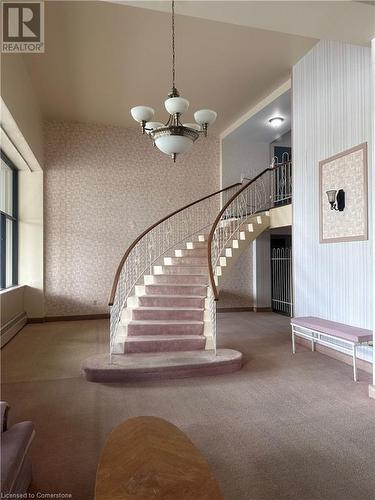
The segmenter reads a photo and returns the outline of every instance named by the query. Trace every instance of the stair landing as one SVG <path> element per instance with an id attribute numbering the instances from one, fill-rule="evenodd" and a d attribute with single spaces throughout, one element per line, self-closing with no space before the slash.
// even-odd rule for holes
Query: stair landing
<path id="1" fill-rule="evenodd" d="M 242 368 L 242 353 L 231 349 L 218 349 L 216 354 L 212 351 L 191 351 L 160 353 L 133 354 L 125 356 L 121 354 L 112 356 L 112 365 L 107 354 L 91 357 L 82 364 L 83 373 L 88 381 L 97 382 L 123 382 L 145 380 L 152 380 L 184 378 L 198 376 L 215 375 L 235 372 Z"/>

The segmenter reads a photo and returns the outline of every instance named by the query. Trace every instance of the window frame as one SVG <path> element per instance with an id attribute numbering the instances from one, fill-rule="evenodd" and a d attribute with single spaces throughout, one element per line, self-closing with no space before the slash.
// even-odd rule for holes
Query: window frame
<path id="1" fill-rule="evenodd" d="M 0 243 L 1 247 L 0 258 L 0 290 L 4 290 L 18 285 L 18 228 L 19 224 L 18 213 L 18 170 L 13 163 L 2 150 L 0 150 L 1 160 L 12 170 L 12 214 L 9 214 L 0 210 Z M 11 285 L 6 286 L 7 277 L 6 274 L 6 247 L 7 243 L 6 230 L 6 221 L 9 220 L 12 222 L 12 268 Z"/>

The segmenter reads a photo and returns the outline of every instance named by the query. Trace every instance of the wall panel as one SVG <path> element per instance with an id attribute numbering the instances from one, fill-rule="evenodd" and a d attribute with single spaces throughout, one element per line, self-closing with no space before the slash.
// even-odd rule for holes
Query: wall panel
<path id="1" fill-rule="evenodd" d="M 367 141 L 371 152 L 370 49 L 329 41 L 321 41 L 293 68 L 293 149 L 294 159 L 293 240 L 295 299 L 295 316 L 312 315 L 361 327 L 372 328 L 372 268 L 371 251 L 373 235 L 371 231 L 369 241 L 319 244 L 319 161 L 354 146 Z M 369 189 L 369 216 L 371 217 L 372 193 Z M 371 154 L 369 160 L 369 186 L 371 186 Z"/>

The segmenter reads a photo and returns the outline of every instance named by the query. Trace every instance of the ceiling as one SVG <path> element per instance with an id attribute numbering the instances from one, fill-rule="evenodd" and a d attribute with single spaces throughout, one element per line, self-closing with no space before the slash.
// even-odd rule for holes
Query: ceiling
<path id="1" fill-rule="evenodd" d="M 363 43 L 369 32 L 374 7 L 356 2 L 319 2 L 177 1 L 176 9 L 177 86 L 182 96 L 190 101 L 191 107 L 183 121 L 190 122 L 196 109 L 206 107 L 218 111 L 218 120 L 212 128 L 212 133 L 219 134 L 248 110 L 286 81 L 290 76 L 292 66 L 324 35 Z M 76 121 L 132 127 L 137 127 L 129 112 L 131 107 L 141 104 L 149 105 L 156 110 L 156 121 L 166 121 L 166 113 L 163 103 L 171 87 L 170 20 L 170 2 L 141 2 L 46 1 L 45 8 L 46 53 L 42 54 L 30 54 L 24 55 L 40 104 L 43 115 L 46 119 Z"/>
<path id="2" fill-rule="evenodd" d="M 375 2 L 339 1 L 300 1 L 213 1 L 186 1 L 178 0 L 176 4 L 176 11 L 180 14 L 244 26 L 269 30 L 321 39 L 333 40 L 368 46 L 375 35 Z M 138 0 L 134 1 L 118 0 L 119 3 L 144 8 L 166 12 L 170 12 L 170 1 L 146 1 Z"/>
<path id="3" fill-rule="evenodd" d="M 289 90 L 281 95 L 250 118 L 226 137 L 233 139 L 237 142 L 243 140 L 249 143 L 271 143 L 286 133 L 291 130 L 291 91 Z M 273 128 L 269 123 L 269 119 L 276 116 L 284 117 L 284 121 L 279 128 Z"/>
<path id="4" fill-rule="evenodd" d="M 156 120 L 165 121 L 166 115 L 163 103 L 171 87 L 170 14 L 107 2 L 75 1 L 45 2 L 46 53 L 42 54 L 28 54 L 24 56 L 45 118 L 55 120 L 66 120 L 136 127 L 129 110 L 132 106 L 143 104 L 156 108 Z M 218 118 L 211 131 L 217 135 L 246 111 L 290 78 L 291 67 L 318 41 L 316 39 L 187 16 L 176 16 L 177 86 L 181 94 L 190 101 L 191 107 L 184 121 L 191 122 L 194 110 L 206 107 L 218 111 Z"/>

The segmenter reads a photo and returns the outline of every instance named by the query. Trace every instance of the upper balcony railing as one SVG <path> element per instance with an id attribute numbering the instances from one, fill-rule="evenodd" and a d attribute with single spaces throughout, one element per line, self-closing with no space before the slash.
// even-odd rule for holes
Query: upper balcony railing
<path id="1" fill-rule="evenodd" d="M 230 244 L 233 239 L 240 239 L 241 227 L 249 217 L 263 211 L 283 205 L 291 203 L 292 197 L 292 164 L 288 157 L 281 163 L 272 162 L 271 166 L 263 171 L 244 185 L 223 206 L 212 225 L 208 241 L 208 266 L 210 281 L 210 287 L 215 301 L 219 300 L 218 278 L 220 270 L 220 257 L 225 256 L 225 250 Z"/>
<path id="2" fill-rule="evenodd" d="M 289 157 L 288 153 L 284 153 L 282 156 L 282 161 L 278 163 L 278 158 L 274 157 L 271 164 L 271 168 L 273 168 L 273 177 L 271 187 L 271 201 L 273 207 L 291 203 L 292 199 L 292 161 Z"/>

